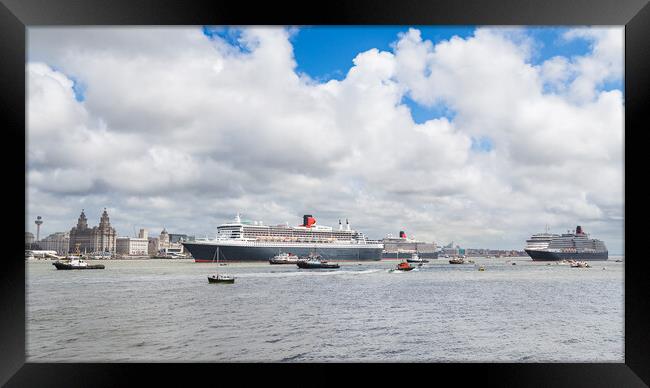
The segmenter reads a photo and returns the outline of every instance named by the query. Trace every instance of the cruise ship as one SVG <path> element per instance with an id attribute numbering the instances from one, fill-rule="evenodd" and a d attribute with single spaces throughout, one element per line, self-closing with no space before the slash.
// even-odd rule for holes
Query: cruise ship
<path id="1" fill-rule="evenodd" d="M 381 255 L 382 259 L 396 259 L 398 260 L 411 258 L 412 254 L 417 253 L 420 258 L 425 259 L 437 259 L 438 255 L 437 248 L 435 243 L 428 243 L 410 238 L 409 239 L 404 231 L 400 231 L 398 238 L 390 236 L 385 237 L 382 241 L 384 245 L 384 249 Z"/>
<path id="2" fill-rule="evenodd" d="M 304 215 L 302 225 L 289 227 L 288 223 L 277 225 L 266 225 L 258 221 L 242 221 L 238 213 L 234 221 L 218 226 L 215 239 L 211 240 L 184 241 L 182 243 L 186 250 L 190 252 L 195 262 L 213 262 L 218 260 L 222 262 L 235 261 L 267 261 L 280 253 L 287 253 L 300 256 L 306 256 L 312 253 L 318 253 L 324 260 L 351 261 L 380 260 L 383 247 L 383 242 L 370 240 L 362 233 L 351 229 L 348 219 L 344 228 L 340 220 L 338 230 L 327 226 L 316 225 L 316 219 L 311 215 Z"/>
<path id="3" fill-rule="evenodd" d="M 533 260 L 540 261 L 575 260 L 583 261 L 588 260 L 608 260 L 608 251 L 603 241 L 589 238 L 589 235 L 583 232 L 581 226 L 577 226 L 575 231 L 569 231 L 564 234 L 551 234 L 547 232 L 533 235 L 527 240 L 527 244 L 524 250 Z"/>

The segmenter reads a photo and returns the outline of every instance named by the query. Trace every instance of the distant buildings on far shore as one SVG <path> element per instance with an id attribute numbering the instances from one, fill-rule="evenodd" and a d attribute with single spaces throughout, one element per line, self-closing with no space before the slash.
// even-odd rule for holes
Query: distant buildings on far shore
<path id="1" fill-rule="evenodd" d="M 467 256 L 494 257 L 492 256 L 503 257 L 526 257 L 528 256 L 524 250 L 507 250 L 485 249 L 465 249 L 465 255 Z"/>
<path id="2" fill-rule="evenodd" d="M 70 250 L 74 251 L 78 250 L 83 253 L 104 252 L 115 252 L 116 246 L 116 240 L 117 234 L 115 228 L 111 227 L 109 217 L 105 207 L 98 226 L 92 228 L 88 227 L 87 219 L 83 209 L 78 219 L 77 225 L 70 230 Z"/>
<path id="3" fill-rule="evenodd" d="M 122 236 L 118 237 L 115 228 L 111 227 L 109 217 L 105 207 L 98 226 L 90 228 L 83 208 L 77 221 L 77 225 L 68 232 L 56 232 L 39 241 L 31 232 L 25 232 L 25 249 L 55 251 L 60 255 L 74 253 L 78 246 L 80 253 L 92 253 L 107 252 L 117 256 L 130 257 L 141 257 L 145 256 L 156 257 L 166 257 L 186 254 L 182 241 L 193 241 L 196 237 L 183 234 L 170 234 L 164 227 L 158 237 L 149 237 L 147 229 L 140 229 L 137 237 Z M 468 249 L 462 248 L 452 242 L 441 248 L 438 255 L 457 256 L 499 256 L 504 257 L 527 256 L 524 250 Z"/>
<path id="4" fill-rule="evenodd" d="M 88 221 L 83 208 L 74 228 L 73 226 L 69 232 L 56 232 L 39 241 L 31 232 L 25 232 L 25 250 L 44 250 L 55 251 L 60 255 L 74 253 L 78 249 L 80 253 L 109 253 L 114 256 L 121 257 L 166 256 L 184 254 L 185 251 L 181 241 L 193 240 L 195 237 L 182 234 L 170 234 L 164 227 L 159 237 L 149 237 L 147 229 L 140 229 L 137 237 L 122 236 L 118 237 L 115 229 L 111 226 L 108 211 L 105 207 L 98 225 L 92 228 L 88 226 Z"/>
<path id="5" fill-rule="evenodd" d="M 138 237 L 118 237 L 116 244 L 116 253 L 120 255 L 135 256 L 148 256 L 148 232 L 144 229 L 140 229 Z"/>
<path id="6" fill-rule="evenodd" d="M 44 239 L 38 242 L 38 244 L 42 250 L 56 251 L 58 255 L 64 255 L 70 252 L 70 237 L 69 232 L 57 232 L 48 236 Z"/>

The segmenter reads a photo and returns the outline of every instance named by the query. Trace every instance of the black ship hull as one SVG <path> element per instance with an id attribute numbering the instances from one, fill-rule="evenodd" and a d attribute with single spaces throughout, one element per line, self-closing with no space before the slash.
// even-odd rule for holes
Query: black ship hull
<path id="1" fill-rule="evenodd" d="M 332 269 L 339 268 L 339 265 L 334 263 L 318 263 L 302 262 L 302 261 L 297 263 L 297 267 L 304 269 Z"/>
<path id="2" fill-rule="evenodd" d="M 306 256 L 314 252 L 320 255 L 323 260 L 348 261 L 377 261 L 381 259 L 382 248 L 338 248 L 334 247 L 330 248 L 286 247 L 242 246 L 207 244 L 203 244 L 188 242 L 184 242 L 183 245 L 189 251 L 196 262 L 216 262 L 217 258 L 221 262 L 244 261 L 268 261 L 283 251 L 299 256 Z"/>
<path id="3" fill-rule="evenodd" d="M 574 253 L 566 252 L 554 252 L 534 250 L 525 250 L 528 255 L 535 261 L 557 261 L 564 260 L 587 261 L 603 261 L 608 260 L 608 251 L 591 253 L 587 252 Z"/>
<path id="4" fill-rule="evenodd" d="M 233 284 L 234 282 L 234 278 L 232 279 L 217 279 L 209 277 L 208 276 L 209 283 L 218 283 Z"/>
<path id="5" fill-rule="evenodd" d="M 270 261 L 269 259 L 269 263 L 273 265 L 285 265 L 290 264 L 294 265 L 297 264 L 298 261 L 279 261 L 271 259 Z"/>

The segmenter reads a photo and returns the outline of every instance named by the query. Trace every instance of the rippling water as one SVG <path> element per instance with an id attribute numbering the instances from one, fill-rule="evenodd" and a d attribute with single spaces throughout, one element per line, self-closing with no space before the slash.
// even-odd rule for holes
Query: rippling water
<path id="1" fill-rule="evenodd" d="M 520 259 L 513 265 L 505 259 L 476 259 L 476 265 L 451 265 L 444 259 L 434 260 L 412 272 L 388 272 L 397 262 L 342 263 L 339 270 L 304 270 L 292 265 L 270 265 L 266 263 L 242 263 L 225 266 L 181 260 L 103 261 L 105 270 L 57 271 L 49 261 L 26 261 L 27 357 L 28 362 L 219 361 L 326 362 L 330 361 L 527 362 L 624 362 L 624 262 L 592 262 L 592 268 L 585 269 Z M 235 284 L 209 284 L 206 277 L 217 269 L 236 275 Z M 476 270 L 481 263 L 487 270 Z"/>

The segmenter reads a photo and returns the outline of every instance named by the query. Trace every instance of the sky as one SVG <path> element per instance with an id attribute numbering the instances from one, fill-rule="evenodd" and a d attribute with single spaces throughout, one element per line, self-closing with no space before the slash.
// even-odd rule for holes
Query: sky
<path id="1" fill-rule="evenodd" d="M 469 248 L 522 249 L 528 236 L 546 229 L 560 234 L 579 225 L 589 234 L 604 241 L 613 255 L 624 251 L 624 152 L 623 27 L 331 26 L 244 27 L 184 26 L 178 27 L 32 27 L 28 28 L 27 93 L 26 230 L 35 233 L 34 218 L 42 215 L 41 237 L 72 228 L 83 208 L 92 227 L 106 207 L 119 236 L 132 236 L 142 227 L 155 236 L 165 227 L 168 232 L 213 237 L 219 224 L 232 220 L 240 212 L 243 219 L 299 225 L 303 214 L 313 214 L 318 224 L 334 226 L 348 218 L 353 228 L 376 240 L 404 229 L 410 237 Z"/>

